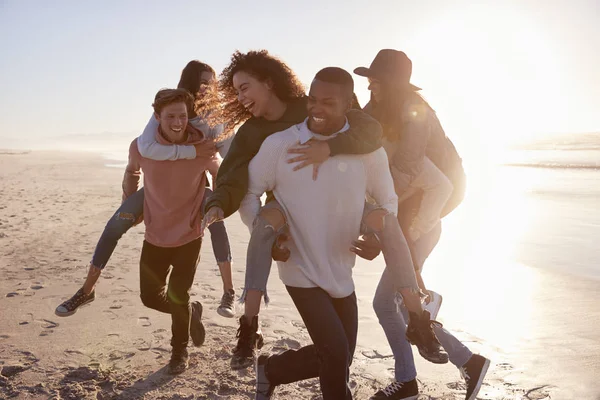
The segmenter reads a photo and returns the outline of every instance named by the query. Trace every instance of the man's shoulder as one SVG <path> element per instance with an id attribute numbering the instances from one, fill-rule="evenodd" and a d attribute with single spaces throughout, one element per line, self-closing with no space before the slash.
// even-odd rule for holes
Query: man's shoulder
<path id="1" fill-rule="evenodd" d="M 294 125 L 289 128 L 272 134 L 267 137 L 263 143 L 263 146 L 267 146 L 271 148 L 284 147 L 288 147 L 292 145 L 297 142 L 299 130 L 298 129 L 298 125 Z"/>
<path id="2" fill-rule="evenodd" d="M 389 162 L 385 149 L 381 146 L 380 148 L 370 153 L 362 154 L 357 156 L 361 159 L 361 161 L 367 165 L 378 164 L 382 163 L 388 166 Z"/>

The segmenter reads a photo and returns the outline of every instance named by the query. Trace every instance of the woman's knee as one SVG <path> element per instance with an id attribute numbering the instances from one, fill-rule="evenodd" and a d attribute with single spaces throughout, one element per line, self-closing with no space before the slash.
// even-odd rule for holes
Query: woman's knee
<path id="1" fill-rule="evenodd" d="M 372 306 L 378 318 L 381 318 L 393 313 L 397 312 L 396 295 L 395 293 L 389 293 L 382 291 L 377 291 L 373 299 Z"/>
<path id="2" fill-rule="evenodd" d="M 276 208 L 264 208 L 259 212 L 259 217 L 263 219 L 267 226 L 270 226 L 273 230 L 278 231 L 284 227 L 286 223 L 285 216 L 282 211 Z"/>

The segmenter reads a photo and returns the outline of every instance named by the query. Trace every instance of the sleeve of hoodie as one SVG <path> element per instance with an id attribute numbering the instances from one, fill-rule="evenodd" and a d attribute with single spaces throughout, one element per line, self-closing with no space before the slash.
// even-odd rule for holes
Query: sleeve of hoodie
<path id="1" fill-rule="evenodd" d="M 134 139 L 130 144 L 128 162 L 124 175 L 122 186 L 123 192 L 122 200 L 124 201 L 126 199 L 138 190 L 141 177 L 141 168 L 139 160 L 140 160 L 141 156 L 138 150 L 137 140 Z"/>
<path id="2" fill-rule="evenodd" d="M 328 141 L 332 157 L 339 154 L 365 154 L 373 152 L 382 146 L 382 128 L 378 121 L 364 112 L 359 110 L 350 110 L 347 114 L 347 116 L 350 127 L 345 133 Z"/>
<path id="3" fill-rule="evenodd" d="M 426 154 L 426 150 L 430 135 L 430 127 L 428 123 L 427 110 L 424 105 L 407 104 L 403 108 L 399 117 L 402 125 L 401 133 L 397 142 L 397 149 L 391 163 L 392 168 L 398 174 L 393 174 L 395 178 L 395 183 L 398 185 L 397 175 L 405 175 L 405 180 L 406 188 L 398 187 L 396 188 L 399 193 L 405 190 L 411 183 L 422 171 Z"/>
<path id="4" fill-rule="evenodd" d="M 250 124 L 246 123 L 240 127 L 232 142 L 225 158 L 221 164 L 218 171 L 215 189 L 207 201 L 205 207 L 205 212 L 214 207 L 218 207 L 222 209 L 226 218 L 238 210 L 242 201 L 248 190 L 248 167 L 250 162 L 260 149 L 261 141 L 251 140 L 250 136 L 254 128 Z"/>
<path id="5" fill-rule="evenodd" d="M 164 161 L 168 160 L 172 161 L 180 159 L 194 159 L 196 156 L 196 151 L 194 146 L 190 145 L 164 145 L 157 142 L 156 137 L 156 133 L 160 124 L 153 115 L 144 129 L 143 133 L 137 138 L 139 152 L 143 157 L 159 161 Z"/>

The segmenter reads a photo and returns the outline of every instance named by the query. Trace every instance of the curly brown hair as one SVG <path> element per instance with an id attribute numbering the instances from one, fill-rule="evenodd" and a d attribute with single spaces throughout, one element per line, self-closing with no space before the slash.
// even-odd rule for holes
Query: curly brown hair
<path id="1" fill-rule="evenodd" d="M 273 92 L 283 102 L 288 103 L 298 98 L 305 96 L 305 88 L 288 65 L 265 50 L 258 50 L 245 53 L 238 51 L 233 53 L 230 64 L 221 72 L 218 85 L 221 106 L 218 118 L 222 122 L 227 123 L 228 131 L 248 120 L 253 115 L 237 100 L 238 94 L 233 85 L 233 77 L 238 71 L 243 71 L 263 82 L 269 80 L 272 84 Z"/>

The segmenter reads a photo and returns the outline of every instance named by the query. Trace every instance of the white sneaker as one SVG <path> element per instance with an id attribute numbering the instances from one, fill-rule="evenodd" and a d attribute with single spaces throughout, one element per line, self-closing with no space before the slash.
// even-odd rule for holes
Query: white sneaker
<path id="1" fill-rule="evenodd" d="M 429 290 L 428 292 L 428 296 L 425 300 L 423 304 L 424 310 L 429 311 L 432 320 L 436 319 L 443 300 L 442 296 L 436 292 Z"/>

